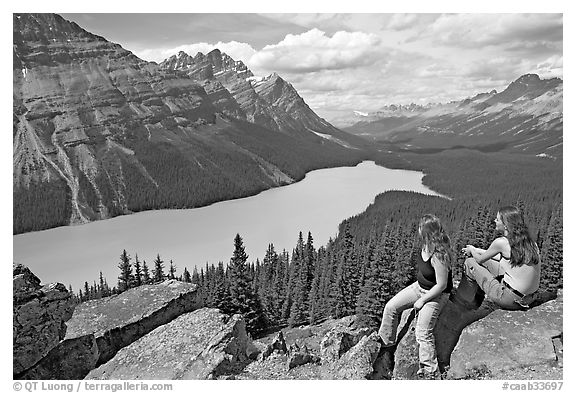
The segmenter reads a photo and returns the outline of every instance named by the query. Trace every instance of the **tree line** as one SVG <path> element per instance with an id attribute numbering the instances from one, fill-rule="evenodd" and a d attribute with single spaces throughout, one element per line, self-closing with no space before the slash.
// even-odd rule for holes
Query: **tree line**
<path id="1" fill-rule="evenodd" d="M 246 317 L 248 331 L 257 336 L 272 327 L 319 323 L 326 319 L 356 314 L 361 322 L 370 326 L 378 326 L 385 303 L 397 292 L 415 279 L 415 259 L 421 248 L 416 237 L 419 218 L 426 213 L 436 214 L 443 222 L 451 239 L 453 276 L 456 283 L 461 278 L 463 261 L 458 251 L 468 243 L 486 248 L 496 236 L 493 221 L 498 208 L 504 205 L 515 205 L 523 211 L 532 234 L 540 248 L 542 265 L 541 290 L 554 291 L 563 286 L 562 176 L 557 163 L 520 158 L 516 160 L 492 154 L 491 160 L 482 160 L 486 155 L 448 153 L 437 161 L 425 162 L 428 158 L 410 157 L 416 170 L 423 162 L 430 168 L 424 180 L 433 188 L 452 198 L 446 198 L 410 192 L 391 191 L 380 195 L 364 212 L 341 223 L 337 237 L 316 248 L 312 233 L 298 233 L 294 249 L 278 251 L 273 244 L 269 245 L 262 260 L 248 261 L 240 233 L 235 237 L 232 257 L 227 265 L 222 262 L 186 270 L 178 277 L 174 266 L 166 275 L 155 263 L 153 273 L 144 273 L 145 262 L 138 268 L 138 257 L 132 262 L 125 250 L 120 257 L 120 274 L 115 289 L 116 293 L 135 286 L 154 282 L 169 277 L 196 284 L 202 306 L 219 308 L 228 313 L 241 313 Z M 96 293 L 105 286 L 94 282 L 94 290 L 85 288 L 84 293 Z"/>

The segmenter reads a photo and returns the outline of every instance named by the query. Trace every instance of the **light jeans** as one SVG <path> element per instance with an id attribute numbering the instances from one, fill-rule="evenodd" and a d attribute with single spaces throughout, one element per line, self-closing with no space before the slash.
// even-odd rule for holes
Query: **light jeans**
<path id="1" fill-rule="evenodd" d="M 440 312 L 448 300 L 449 293 L 443 293 L 435 298 L 426 302 L 417 315 L 416 328 L 415 332 L 416 340 L 419 346 L 419 355 L 420 369 L 432 374 L 438 372 L 438 363 L 436 354 L 435 339 L 433 334 L 434 328 Z M 415 282 L 402 290 L 393 297 L 386 305 L 383 314 L 381 325 L 378 333 L 387 347 L 396 344 L 396 335 L 400 317 L 403 311 L 412 307 L 416 300 L 428 292 L 428 290 L 422 289 L 419 284 Z"/>
<path id="2" fill-rule="evenodd" d="M 498 261 L 488 260 L 481 265 L 473 258 L 469 258 L 464 261 L 465 274 L 473 283 L 473 290 L 476 291 L 480 289 L 485 293 L 487 297 L 500 307 L 507 310 L 519 310 L 526 309 L 518 302 L 523 299 L 512 292 L 502 283 L 501 274 L 503 272 Z"/>

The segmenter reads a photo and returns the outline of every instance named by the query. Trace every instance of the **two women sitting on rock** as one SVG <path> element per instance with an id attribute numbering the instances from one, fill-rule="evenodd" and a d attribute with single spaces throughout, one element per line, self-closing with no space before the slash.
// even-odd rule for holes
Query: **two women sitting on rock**
<path id="1" fill-rule="evenodd" d="M 455 301 L 468 305 L 474 304 L 478 306 L 484 299 L 484 295 L 499 307 L 509 310 L 518 310 L 528 308 L 540 281 L 540 259 L 538 247 L 531 238 L 521 212 L 513 207 L 504 207 L 498 211 L 495 221 L 496 230 L 503 235 L 495 239 L 486 251 L 468 244 L 461 252 L 469 257 L 464 261 L 465 271 L 455 295 Z M 432 215 L 426 214 L 420 221 L 418 233 L 421 244 L 421 250 L 417 258 L 417 281 L 397 293 L 385 306 L 379 333 L 385 347 L 396 345 L 398 322 L 403 311 L 412 307 L 418 313 L 415 334 L 419 349 L 419 369 L 416 376 L 421 379 L 440 379 L 435 343 L 434 328 L 440 312 L 448 300 L 452 287 L 451 263 L 452 259 L 450 241 L 439 219 Z"/>

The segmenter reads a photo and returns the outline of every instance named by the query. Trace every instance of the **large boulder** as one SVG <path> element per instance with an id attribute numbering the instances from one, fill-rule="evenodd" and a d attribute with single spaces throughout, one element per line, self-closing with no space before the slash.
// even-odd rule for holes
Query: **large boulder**
<path id="1" fill-rule="evenodd" d="M 372 379 L 376 371 L 374 366 L 381 352 L 381 341 L 376 331 L 371 334 L 362 336 L 359 342 L 342 355 L 338 360 L 324 364 L 323 379 L 351 379 L 355 380 Z"/>
<path id="2" fill-rule="evenodd" d="M 13 370 L 14 378 L 21 378 L 25 372 L 36 364 L 50 352 L 64 337 L 66 333 L 66 326 L 65 322 L 71 318 L 75 304 L 71 295 L 62 283 L 53 283 L 42 286 L 40 279 L 33 274 L 28 268 L 21 264 L 13 264 Z"/>
<path id="3" fill-rule="evenodd" d="M 448 374 L 449 378 L 456 379 L 468 378 L 511 379 L 515 375 L 514 370 L 530 367 L 543 369 L 549 366 L 561 366 L 561 349 L 563 329 L 563 297 L 561 291 L 558 298 L 526 311 L 513 311 L 497 310 L 486 317 L 471 324 L 463 330 L 458 343 L 455 347 L 451 357 L 451 366 Z"/>
<path id="4" fill-rule="evenodd" d="M 195 285 L 175 280 L 168 280 L 161 283 L 137 287 L 116 295 L 83 303 L 77 306 L 72 317 L 68 322 L 68 329 L 65 339 L 70 340 L 89 335 L 94 335 L 99 353 L 96 366 L 109 360 L 122 348 L 132 343 L 151 331 L 160 326 L 168 323 L 179 316 L 199 308 L 200 304 Z M 76 379 L 84 377 L 78 375 Z"/>
<path id="5" fill-rule="evenodd" d="M 478 306 L 465 305 L 455 299 L 449 300 L 441 312 L 434 330 L 437 355 L 440 370 L 448 379 L 471 378 L 488 378 L 498 374 L 497 370 L 518 368 L 522 366 L 540 364 L 553 358 L 551 352 L 545 355 L 535 348 L 554 348 L 552 338 L 560 336 L 562 323 L 561 300 L 549 301 L 551 294 L 541 293 L 533 307 L 527 311 L 507 311 L 499 309 L 491 302 L 486 300 Z M 404 333 L 398 335 L 399 340 L 394 356 L 393 379 L 415 379 L 419 367 L 418 346 L 415 336 L 415 328 L 416 320 L 413 312 L 410 308 L 403 313 L 400 328 Z M 511 345 L 517 349 L 511 352 L 519 360 L 508 362 L 508 366 L 504 367 L 507 349 L 495 351 L 498 340 L 507 341 L 506 348 Z M 545 337 L 532 340 L 525 350 L 522 340 L 541 335 L 546 331 Z M 531 321 L 545 319 L 548 321 L 544 325 Z M 483 356 L 483 350 L 493 355 Z M 533 352 L 530 357 L 524 351 Z M 556 313 L 554 317 L 548 315 Z"/>
<path id="6" fill-rule="evenodd" d="M 232 375 L 240 371 L 247 364 L 250 341 L 246 333 L 244 319 L 239 315 L 228 317 L 216 309 L 203 308 L 180 316 L 169 323 L 155 329 L 137 341 L 122 349 L 109 361 L 88 374 L 85 379 L 128 379 L 132 380 L 171 379 L 208 379 L 217 378 L 223 375 Z"/>

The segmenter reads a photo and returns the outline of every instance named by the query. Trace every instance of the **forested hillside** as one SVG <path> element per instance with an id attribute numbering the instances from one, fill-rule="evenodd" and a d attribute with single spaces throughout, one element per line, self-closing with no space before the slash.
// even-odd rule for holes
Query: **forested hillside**
<path id="1" fill-rule="evenodd" d="M 295 247 L 291 250 L 276 250 L 271 243 L 263 260 L 250 261 L 244 251 L 241 235 L 234 239 L 234 249 L 230 263 L 207 264 L 201 269 L 184 267 L 184 273 L 178 274 L 171 269 L 167 275 L 162 271 L 151 276 L 159 280 L 166 276 L 175 277 L 198 284 L 206 307 L 219 307 L 228 312 L 240 312 L 246 315 L 249 329 L 254 333 L 279 325 L 295 325 L 318 322 L 327 318 L 358 314 L 367 325 L 378 325 L 385 302 L 407 284 L 415 280 L 415 257 L 420 248 L 416 238 L 418 221 L 424 213 L 434 213 L 445 223 L 453 245 L 453 269 L 456 282 L 461 276 L 462 259 L 457 251 L 467 244 L 485 247 L 494 239 L 494 218 L 499 207 L 510 204 L 518 206 L 523 210 L 531 231 L 541 250 L 542 272 L 541 289 L 553 291 L 563 286 L 562 259 L 562 164 L 556 161 L 531 157 L 481 153 L 472 151 L 452 151 L 434 155 L 403 155 L 401 160 L 381 162 L 387 166 L 424 170 L 427 174 L 423 182 L 450 198 L 435 197 L 411 192 L 387 192 L 378 196 L 373 204 L 363 213 L 345 220 L 340 226 L 338 236 L 324 245 L 314 245 L 313 234 L 295 234 Z M 93 287 L 86 285 L 82 299 L 102 296 L 101 286 L 94 283 Z M 141 273 L 129 273 L 140 278 L 128 281 L 143 283 Z M 247 301 L 238 302 L 239 297 Z"/>

